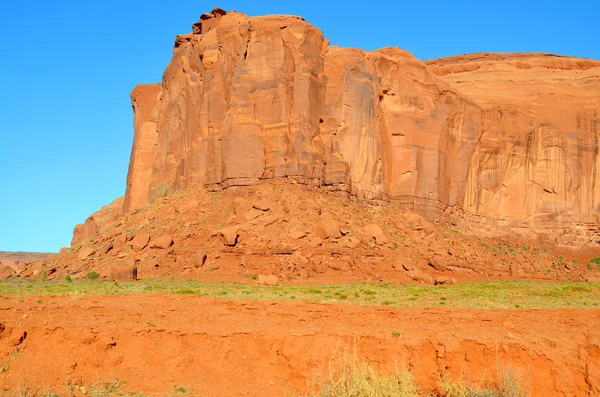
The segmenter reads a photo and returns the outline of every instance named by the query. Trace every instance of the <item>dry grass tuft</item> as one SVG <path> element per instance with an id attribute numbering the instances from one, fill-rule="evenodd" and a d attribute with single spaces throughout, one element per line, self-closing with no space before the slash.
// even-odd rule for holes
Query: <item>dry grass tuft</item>
<path id="1" fill-rule="evenodd" d="M 327 378 L 317 380 L 319 392 L 309 394 L 313 397 L 419 397 L 418 391 L 414 383 L 412 374 L 407 370 L 398 370 L 389 374 L 379 371 L 372 365 L 359 358 L 358 354 L 347 352 L 337 360 L 332 360 Z"/>
<path id="2" fill-rule="evenodd" d="M 479 385 L 474 385 L 468 382 L 458 382 L 447 379 L 444 379 L 439 382 L 440 387 L 443 391 L 446 397 L 526 397 L 529 395 L 527 386 L 525 386 L 520 372 L 510 368 L 501 368 L 498 373 L 498 378 L 492 382 L 483 382 Z"/>
<path id="3" fill-rule="evenodd" d="M 331 360 L 327 377 L 318 377 L 316 384 L 318 391 L 308 394 L 309 397 L 436 397 L 442 395 L 446 397 L 525 397 L 529 396 L 528 387 L 523 386 L 521 373 L 510 368 L 499 368 L 497 379 L 473 384 L 465 380 L 454 381 L 446 377 L 438 382 L 440 394 L 430 394 L 419 390 L 415 385 L 413 376 L 408 369 L 397 370 L 391 373 L 387 373 L 367 362 L 357 354 L 355 348 L 353 352 L 348 350 Z"/>

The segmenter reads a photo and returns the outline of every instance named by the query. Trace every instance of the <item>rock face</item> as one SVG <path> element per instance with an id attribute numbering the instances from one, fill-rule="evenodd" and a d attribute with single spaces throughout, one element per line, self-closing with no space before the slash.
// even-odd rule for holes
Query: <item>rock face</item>
<path id="1" fill-rule="evenodd" d="M 161 249 L 167 249 L 171 247 L 174 243 L 173 238 L 169 235 L 163 235 L 155 239 L 152 243 L 152 248 Z"/>
<path id="2" fill-rule="evenodd" d="M 473 100 L 484 110 L 479 141 L 470 162 L 463 208 L 469 215 L 466 222 L 485 230 L 511 229 L 536 231 L 567 244 L 581 244 L 589 240 L 598 243 L 597 227 L 600 204 L 598 141 L 600 117 L 600 61 L 572 58 L 548 54 L 487 54 L 483 53 L 452 57 L 427 62 L 429 69 Z"/>
<path id="3" fill-rule="evenodd" d="M 600 199 L 598 149 L 598 119 L 600 111 L 600 61 L 536 54 L 476 54 L 422 62 L 398 47 L 367 51 L 329 46 L 321 31 L 297 16 L 252 16 L 215 9 L 193 25 L 193 32 L 176 37 L 173 57 L 160 84 L 137 86 L 132 93 L 135 133 L 123 210 L 126 214 L 153 200 L 198 182 L 211 190 L 254 184 L 265 180 L 282 179 L 344 191 L 364 200 L 392 201 L 432 219 L 440 219 L 480 233 L 495 234 L 514 231 L 532 235 L 537 233 L 566 244 L 595 244 L 600 238 L 594 226 L 598 221 Z"/>
<path id="4" fill-rule="evenodd" d="M 78 253 L 78 259 L 82 261 L 84 261 L 91 257 L 96 251 L 92 248 L 90 247 L 82 247 Z"/>
<path id="5" fill-rule="evenodd" d="M 123 212 L 124 197 L 119 197 L 110 204 L 102 208 L 87 218 L 84 224 L 80 224 L 76 225 L 74 230 L 71 244 L 74 245 L 82 241 L 93 237 L 103 227 L 112 222 L 122 214 Z"/>
<path id="6" fill-rule="evenodd" d="M 130 244 L 133 250 L 137 252 L 142 251 L 148 244 L 150 239 L 150 235 L 147 233 L 141 233 L 139 234 L 138 234 L 132 239 Z"/>
<path id="7" fill-rule="evenodd" d="M 252 184 L 265 179 L 292 178 L 301 183 L 332 185 L 366 199 L 393 199 L 435 215 L 447 205 L 461 205 L 466 188 L 469 162 L 480 134 L 481 109 L 427 70 L 426 66 L 409 53 L 398 48 L 387 48 L 372 52 L 328 46 L 321 32 L 300 18 L 284 16 L 248 17 L 243 14 L 217 12 L 204 15 L 192 33 L 177 38 L 172 61 L 165 72 L 161 86 L 140 86 L 132 93 L 135 115 L 135 138 L 124 211 L 130 211 L 146 202 L 199 181 L 212 188 Z"/>
<path id="8" fill-rule="evenodd" d="M 137 266 L 124 266 L 119 268 L 111 269 L 110 279 L 114 281 L 135 281 L 138 279 L 137 272 Z"/>
<path id="9" fill-rule="evenodd" d="M 122 205 L 123 211 L 127 213 L 138 208 L 147 202 L 150 194 L 150 186 L 153 179 L 153 165 L 156 153 L 157 137 L 157 122 L 162 86 L 158 83 L 148 85 L 138 85 L 131 93 L 132 106 L 134 111 L 134 139 L 127 179 L 127 192 Z M 164 190 L 163 195 L 170 192 Z"/>

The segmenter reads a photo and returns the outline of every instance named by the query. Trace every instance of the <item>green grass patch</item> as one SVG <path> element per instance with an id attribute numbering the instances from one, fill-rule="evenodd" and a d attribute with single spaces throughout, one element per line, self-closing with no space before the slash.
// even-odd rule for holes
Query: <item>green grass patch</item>
<path id="1" fill-rule="evenodd" d="M 32 296 L 105 296 L 140 294 L 178 294 L 230 299 L 286 301 L 291 300 L 325 303 L 355 304 L 369 306 L 414 307 L 459 307 L 513 309 L 575 308 L 599 309 L 600 305 L 600 283 L 510 281 L 478 282 L 460 284 L 451 286 L 429 286 L 406 284 L 376 283 L 364 283 L 312 286 L 292 286 L 288 285 L 266 286 L 241 284 L 209 283 L 177 277 L 145 279 L 134 282 L 116 282 L 94 280 L 48 281 L 44 282 L 18 279 L 0 280 L 0 298 L 11 299 Z"/>
<path id="2" fill-rule="evenodd" d="M 87 277 L 88 280 L 95 280 L 99 278 L 99 274 L 95 271 L 91 271 L 89 272 L 88 272 L 86 277 Z"/>

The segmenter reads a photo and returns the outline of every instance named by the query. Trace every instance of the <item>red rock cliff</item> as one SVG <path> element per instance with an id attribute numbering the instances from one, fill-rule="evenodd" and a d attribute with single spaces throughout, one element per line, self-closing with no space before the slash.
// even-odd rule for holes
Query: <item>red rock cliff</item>
<path id="1" fill-rule="evenodd" d="M 469 166 L 469 177 L 463 206 L 470 224 L 480 230 L 499 231 L 517 230 L 526 233 L 533 231 L 567 244 L 598 243 L 597 230 L 600 205 L 600 177 L 598 157 L 598 130 L 600 107 L 600 62 L 541 53 L 492 54 L 482 53 L 427 61 L 428 68 L 473 100 L 486 111 L 480 139 Z"/>
<path id="2" fill-rule="evenodd" d="M 330 47 L 320 31 L 299 17 L 283 16 L 249 17 L 243 14 L 215 9 L 193 25 L 193 32 L 176 38 L 173 57 L 165 72 L 161 84 L 136 87 L 132 93 L 135 135 L 123 209 L 127 213 L 161 196 L 199 182 L 211 189 L 253 184 L 263 180 L 281 178 L 343 190 L 365 200 L 393 201 L 424 214 L 460 225 L 463 229 L 492 234 L 514 231 L 527 234 L 541 233 L 559 242 L 574 244 L 595 243 L 600 199 L 598 183 L 598 112 L 600 108 L 600 62 L 543 54 L 474 54 L 422 62 L 404 50 L 393 48 L 368 51 Z"/>
<path id="3" fill-rule="evenodd" d="M 156 124 L 156 152 L 143 157 L 144 166 L 140 166 L 136 152 L 146 153 L 143 137 L 154 121 L 154 110 L 138 117 L 140 89 L 133 90 L 136 135 L 126 197 L 127 211 L 157 197 L 199 181 L 210 188 L 252 184 L 264 179 L 291 178 L 304 183 L 333 185 L 366 199 L 394 199 L 435 215 L 447 206 L 462 205 L 467 182 L 468 166 L 481 131 L 481 109 L 428 70 L 423 63 L 399 48 L 387 48 L 372 52 L 328 46 L 320 31 L 300 18 L 286 16 L 248 17 L 237 12 L 204 14 L 192 33 L 177 37 L 173 59 L 164 74 Z M 152 177 L 134 177 L 135 169 Z M 149 158 L 155 159 L 151 166 L 146 166 Z"/>

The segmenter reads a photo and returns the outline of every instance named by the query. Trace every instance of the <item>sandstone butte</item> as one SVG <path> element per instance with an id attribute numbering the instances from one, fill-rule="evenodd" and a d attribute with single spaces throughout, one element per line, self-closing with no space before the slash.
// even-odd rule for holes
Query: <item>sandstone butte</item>
<path id="1" fill-rule="evenodd" d="M 75 229 L 73 243 L 86 239 L 122 213 L 129 213 L 158 198 L 199 182 L 211 190 L 256 184 L 264 180 L 286 179 L 299 184 L 329 187 L 368 202 L 392 203 L 439 222 L 453 224 L 468 232 L 489 236 L 515 233 L 555 244 L 578 246 L 598 246 L 600 242 L 600 162 L 599 157 L 600 61 L 540 53 L 478 53 L 424 61 L 395 46 L 372 51 L 331 46 L 320 30 L 299 17 L 277 15 L 249 17 L 244 14 L 214 9 L 192 25 L 193 31 L 176 37 L 172 58 L 160 83 L 136 86 L 131 94 L 134 113 L 134 137 L 125 196 L 98 211 Z"/>

